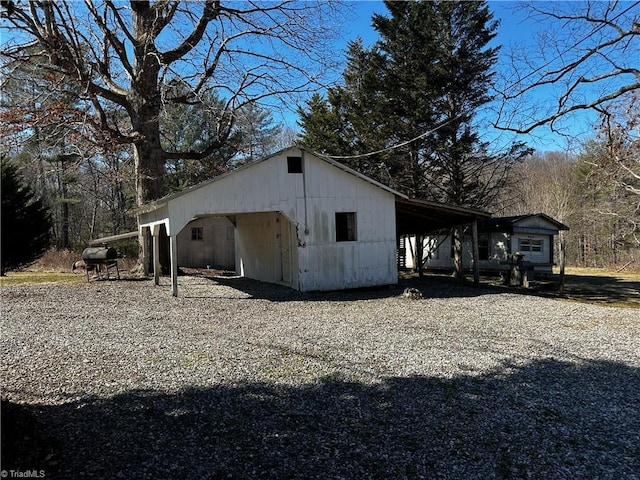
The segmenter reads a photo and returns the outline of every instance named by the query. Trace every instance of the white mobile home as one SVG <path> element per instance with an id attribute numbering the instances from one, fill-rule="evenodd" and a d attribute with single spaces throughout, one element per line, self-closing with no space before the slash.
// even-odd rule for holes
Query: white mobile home
<path id="1" fill-rule="evenodd" d="M 508 269 L 509 255 L 517 253 L 522 256 L 524 261 L 531 265 L 536 273 L 551 273 L 554 262 L 554 238 L 562 230 L 569 230 L 569 227 L 542 213 L 535 214 L 489 218 L 480 223 L 478 227 L 478 245 L 480 270 L 487 271 L 498 271 Z M 453 262 L 452 243 L 450 235 L 429 236 L 425 250 L 424 265 L 426 269 L 441 270 L 453 268 Z M 472 266 L 470 238 L 466 237 L 463 240 L 463 265 L 469 270 Z"/>

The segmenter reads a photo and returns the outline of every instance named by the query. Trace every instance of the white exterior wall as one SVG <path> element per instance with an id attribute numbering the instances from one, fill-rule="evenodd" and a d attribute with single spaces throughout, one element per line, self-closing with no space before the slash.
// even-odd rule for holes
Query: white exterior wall
<path id="1" fill-rule="evenodd" d="M 236 220 L 236 272 L 242 276 L 262 281 L 274 283 L 280 281 L 279 266 L 276 255 L 276 237 L 279 232 L 276 222 L 276 214 L 272 212 L 260 213 L 239 215 Z"/>
<path id="2" fill-rule="evenodd" d="M 519 238 L 542 240 L 542 252 L 523 252 L 524 260 L 536 264 L 551 264 L 551 239 L 550 235 L 534 234 L 526 234 L 522 233 L 510 235 L 500 232 L 491 232 L 489 236 L 489 260 L 480 260 L 480 269 L 506 269 L 507 267 L 502 263 L 507 261 L 509 253 L 519 252 Z M 429 240 L 432 250 L 425 248 L 425 259 L 429 253 L 430 257 L 425 263 L 426 268 L 443 269 L 453 268 L 453 259 L 451 255 L 451 236 L 443 237 L 431 237 Z M 465 237 L 463 241 L 463 265 L 465 269 L 471 269 L 473 264 L 472 259 L 472 247 L 470 239 Z M 413 267 L 413 261 L 409 266 L 410 261 L 408 253 L 407 262 L 407 267 Z M 411 237 L 412 246 L 415 250 L 415 238 Z"/>
<path id="3" fill-rule="evenodd" d="M 551 254 L 551 247 L 550 238 L 548 235 L 528 234 L 517 233 L 512 236 L 511 241 L 512 252 L 521 252 L 524 256 L 524 260 L 534 263 L 552 263 Z M 520 251 L 520 239 L 540 240 L 542 243 L 542 249 L 540 252 L 530 251 Z"/>
<path id="4" fill-rule="evenodd" d="M 230 221 L 223 217 L 205 217 L 194 220 L 186 225 L 180 232 L 177 239 L 179 245 L 178 254 L 178 265 L 195 268 L 204 268 L 208 265 L 216 266 L 224 269 L 233 270 L 235 266 L 234 227 Z M 203 231 L 203 240 L 192 240 L 192 228 L 201 227 Z"/>
<path id="5" fill-rule="evenodd" d="M 300 267 L 300 289 L 304 291 L 350 288 L 397 283 L 395 212 L 395 199 L 394 195 L 323 162 L 307 163 L 307 215 L 308 235 L 304 235 L 305 224 L 299 227 L 303 242 L 299 249 Z M 336 242 L 335 212 L 356 212 L 357 241 Z"/>
<path id="6" fill-rule="evenodd" d="M 236 271 L 250 278 L 268 282 L 284 282 L 302 291 L 342 289 L 397 283 L 395 194 L 310 154 L 293 147 L 265 160 L 226 175 L 169 199 L 163 213 L 170 223 L 169 235 L 174 235 L 195 218 L 208 215 L 234 216 L 235 220 Z M 352 242 L 336 242 L 335 212 L 355 212 L 357 220 L 357 240 Z M 287 156 L 303 156 L 303 174 L 287 173 Z M 148 226 L 147 220 L 157 221 L 159 215 L 157 211 L 141 215 L 141 225 Z M 281 239 L 289 235 L 290 255 L 286 255 Z M 278 212 L 287 223 L 288 229 L 283 233 L 278 221 Z M 176 246 L 181 251 L 181 237 Z M 290 269 L 291 276 L 282 271 Z"/>

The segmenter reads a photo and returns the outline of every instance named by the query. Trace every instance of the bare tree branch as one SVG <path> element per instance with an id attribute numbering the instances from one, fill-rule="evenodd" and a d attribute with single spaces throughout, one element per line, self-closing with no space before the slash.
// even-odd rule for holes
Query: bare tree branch
<path id="1" fill-rule="evenodd" d="M 165 160 L 179 158 L 204 158 L 223 146 L 232 132 L 236 115 L 243 106 L 278 96 L 304 93 L 320 85 L 319 78 L 328 72 L 334 60 L 328 47 L 337 32 L 334 16 L 331 24 L 323 20 L 335 13 L 332 2 L 298 2 L 292 1 L 229 3 L 223 0 L 208 0 L 202 3 L 165 0 L 149 1 L 132 1 L 126 6 L 110 0 L 77 2 L 61 0 L 57 2 L 12 2 L 10 9 L 3 3 L 2 16 L 14 37 L 3 46 L 3 58 L 15 64 L 37 63 L 41 71 L 64 77 L 67 82 L 74 85 L 78 102 L 85 102 L 87 112 L 95 117 L 94 123 L 113 141 L 132 143 L 138 176 L 138 201 L 143 202 L 164 194 Z M 215 131 L 210 143 L 184 152 L 164 151 L 161 116 L 173 103 L 202 103 L 216 95 L 224 100 L 226 108 L 213 123 Z"/>
<path id="2" fill-rule="evenodd" d="M 522 50 L 520 55 L 512 55 L 511 70 L 503 79 L 498 89 L 501 102 L 494 125 L 498 129 L 521 133 L 529 133 L 541 126 L 548 125 L 553 129 L 557 128 L 556 122 L 578 111 L 596 109 L 640 88 L 640 2 L 611 2 L 588 2 L 585 9 L 584 4 L 543 4 L 533 1 L 526 7 L 530 13 L 530 19 L 542 19 L 548 32 L 554 32 L 552 36 L 544 35 L 540 46 L 540 54 L 535 62 L 531 49 Z M 555 105 L 551 102 L 550 91 L 558 97 Z M 555 28 L 552 22 L 559 22 Z"/>

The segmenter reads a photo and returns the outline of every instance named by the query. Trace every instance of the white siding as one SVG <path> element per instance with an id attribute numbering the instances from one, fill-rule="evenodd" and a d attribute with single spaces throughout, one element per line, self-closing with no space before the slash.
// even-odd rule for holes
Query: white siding
<path id="1" fill-rule="evenodd" d="M 542 245 L 542 251 L 538 252 L 527 251 L 523 252 L 525 261 L 535 264 L 547 264 L 551 263 L 550 257 L 551 253 L 550 236 L 546 235 L 526 234 L 515 234 L 511 236 L 505 233 L 497 232 L 491 232 L 489 238 L 489 260 L 480 260 L 480 269 L 498 270 L 508 268 L 502 263 L 507 261 L 509 252 L 515 253 L 519 251 L 519 240 L 522 238 L 539 240 Z M 437 249 L 430 251 L 430 257 L 425 263 L 426 268 L 443 269 L 453 268 L 453 260 L 451 256 L 451 236 L 445 237 L 433 237 L 429 239 L 430 243 L 434 248 L 438 245 Z M 473 264 L 472 259 L 472 247 L 470 238 L 466 237 L 463 241 L 463 264 L 465 269 L 471 269 Z M 430 250 L 425 249 L 425 259 Z M 415 238 L 409 240 L 414 244 Z"/>
<path id="2" fill-rule="evenodd" d="M 223 217 L 207 217 L 205 218 L 197 219 L 186 225 L 178 235 L 178 265 L 195 268 L 204 268 L 209 265 L 225 269 L 233 270 L 235 263 L 235 252 L 234 245 L 233 224 Z M 192 228 L 202 228 L 203 238 L 199 240 L 192 240 Z"/>
<path id="3" fill-rule="evenodd" d="M 301 156 L 300 149 L 292 148 L 247 168 L 228 174 L 193 190 L 169 199 L 165 211 L 173 232 L 180 230 L 195 218 L 210 215 L 233 215 L 236 220 L 235 242 L 236 256 L 236 271 L 248 277 L 267 282 L 281 282 L 283 278 L 283 264 L 288 267 L 287 259 L 283 262 L 282 232 L 279 225 L 280 217 L 288 222 L 290 239 L 291 285 L 303 291 L 327 290 L 397 283 L 395 200 L 394 194 L 309 153 L 304 154 L 303 174 L 287 173 L 287 156 Z M 355 212 L 357 220 L 357 240 L 352 242 L 336 242 L 335 212 Z M 141 224 L 159 215 L 153 213 L 141 215 Z"/>
<path id="4" fill-rule="evenodd" d="M 512 251 L 518 251 L 524 255 L 524 260 L 534 263 L 552 263 L 551 254 L 551 250 L 550 237 L 546 235 L 518 234 L 515 234 L 512 238 Z M 538 241 L 541 247 L 540 251 L 525 251 L 521 250 L 521 243 L 522 239 L 525 239 L 529 241 Z"/>

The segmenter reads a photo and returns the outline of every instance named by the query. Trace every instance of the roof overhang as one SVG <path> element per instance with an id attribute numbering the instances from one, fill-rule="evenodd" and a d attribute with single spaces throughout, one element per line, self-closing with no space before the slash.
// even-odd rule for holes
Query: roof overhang
<path id="1" fill-rule="evenodd" d="M 444 229 L 451 228 L 457 225 L 469 224 L 476 220 L 489 218 L 490 214 L 484 211 L 424 200 L 401 198 L 403 197 L 396 197 L 396 214 L 397 230 L 399 234 L 424 234 L 433 232 Z"/>
<path id="2" fill-rule="evenodd" d="M 138 239 L 138 231 L 132 231 L 134 232 L 129 232 L 121 234 L 111 236 L 103 237 L 91 240 L 88 243 L 89 246 L 97 246 L 110 244 L 125 240 Z"/>

